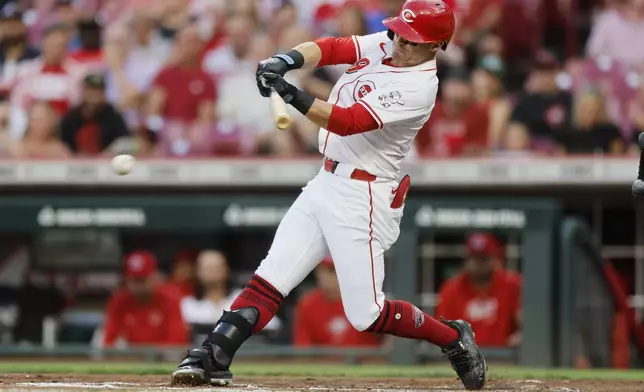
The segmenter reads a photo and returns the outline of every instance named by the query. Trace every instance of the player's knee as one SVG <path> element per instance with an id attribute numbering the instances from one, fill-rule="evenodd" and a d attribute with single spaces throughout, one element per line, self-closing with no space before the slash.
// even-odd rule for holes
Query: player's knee
<path id="1" fill-rule="evenodd" d="M 378 308 L 369 306 L 363 308 L 357 307 L 350 310 L 349 309 L 345 312 L 348 320 L 353 327 L 354 328 L 359 331 L 366 331 L 375 321 L 379 316 L 380 312 Z"/>

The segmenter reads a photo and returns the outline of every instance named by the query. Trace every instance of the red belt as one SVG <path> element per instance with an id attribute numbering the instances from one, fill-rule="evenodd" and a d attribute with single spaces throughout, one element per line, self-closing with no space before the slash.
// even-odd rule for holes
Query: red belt
<path id="1" fill-rule="evenodd" d="M 351 179 L 362 181 L 371 182 L 376 181 L 377 177 L 371 174 L 366 171 L 359 169 L 355 169 L 351 174 Z M 329 158 L 324 158 L 324 168 L 326 172 L 335 173 L 337 166 L 340 163 Z"/>

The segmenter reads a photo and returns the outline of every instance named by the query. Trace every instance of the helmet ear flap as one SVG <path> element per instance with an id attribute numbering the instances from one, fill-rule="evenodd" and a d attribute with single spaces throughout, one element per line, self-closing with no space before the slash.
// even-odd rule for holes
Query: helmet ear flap
<path id="1" fill-rule="evenodd" d="M 393 31 L 390 29 L 388 29 L 387 35 L 389 39 L 393 41 L 394 39 L 394 35 L 395 35 Z"/>

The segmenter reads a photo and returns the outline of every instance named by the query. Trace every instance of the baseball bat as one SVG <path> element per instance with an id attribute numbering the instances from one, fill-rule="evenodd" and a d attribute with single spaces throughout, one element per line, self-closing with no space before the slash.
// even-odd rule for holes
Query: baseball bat
<path id="1" fill-rule="evenodd" d="M 285 130 L 289 128 L 292 120 L 290 115 L 288 112 L 286 104 L 280 95 L 273 89 L 270 96 L 271 105 L 271 109 L 276 127 L 281 130 Z"/>
<path id="2" fill-rule="evenodd" d="M 638 136 L 638 144 L 641 150 L 640 155 L 639 163 L 637 181 L 636 179 L 632 185 L 632 195 L 637 198 L 644 199 L 644 132 Z"/>

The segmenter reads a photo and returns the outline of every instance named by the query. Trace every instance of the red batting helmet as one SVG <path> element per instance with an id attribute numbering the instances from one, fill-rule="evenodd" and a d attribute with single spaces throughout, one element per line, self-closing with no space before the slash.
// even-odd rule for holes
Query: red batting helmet
<path id="1" fill-rule="evenodd" d="M 400 12 L 399 16 L 385 19 L 383 23 L 390 31 L 390 38 L 394 39 L 392 32 L 410 42 L 417 43 L 440 43 L 444 51 L 452 37 L 455 30 L 455 17 L 453 11 L 441 0 L 407 0 L 404 4 Z"/>

